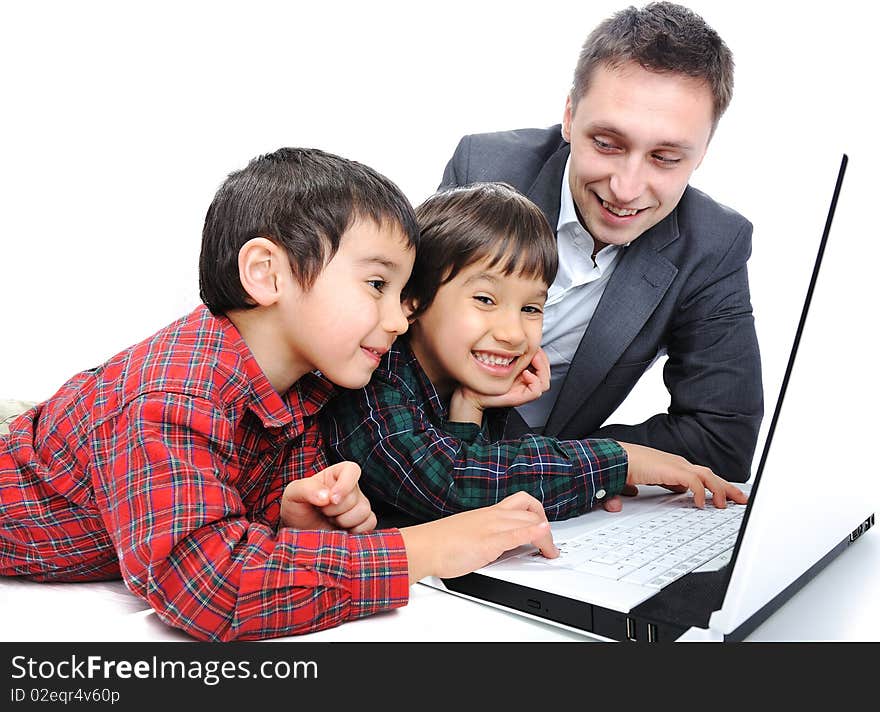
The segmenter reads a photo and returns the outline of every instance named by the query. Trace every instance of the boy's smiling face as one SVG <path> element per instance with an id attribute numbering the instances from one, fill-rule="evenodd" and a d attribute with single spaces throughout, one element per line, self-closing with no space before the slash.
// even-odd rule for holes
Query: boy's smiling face
<path id="1" fill-rule="evenodd" d="M 446 396 L 460 384 L 483 395 L 502 395 L 510 389 L 517 375 L 528 366 L 540 346 L 543 320 L 543 311 L 548 285 L 539 277 L 527 277 L 516 274 L 505 275 L 498 266 L 489 267 L 485 258 L 464 268 L 451 281 L 441 285 L 428 309 L 413 323 L 411 341 L 413 350 L 429 378 L 442 397 Z"/>
<path id="2" fill-rule="evenodd" d="M 282 306 L 283 331 L 289 355 L 306 370 L 320 370 L 331 382 L 346 388 L 358 388 L 366 385 L 384 353 L 388 350 L 397 336 L 407 330 L 408 322 L 401 305 L 401 292 L 411 272 L 415 254 L 398 225 L 387 223 L 379 225 L 371 220 L 356 220 L 342 237 L 338 251 L 326 265 L 309 291 L 289 290 Z"/>

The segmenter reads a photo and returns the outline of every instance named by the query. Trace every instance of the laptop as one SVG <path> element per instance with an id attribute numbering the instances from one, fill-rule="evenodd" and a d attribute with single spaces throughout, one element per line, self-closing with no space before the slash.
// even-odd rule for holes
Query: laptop
<path id="1" fill-rule="evenodd" d="M 750 502 L 715 510 L 709 497 L 703 510 L 695 508 L 691 494 L 673 494 L 660 487 L 641 488 L 636 498 L 624 498 L 624 512 L 613 514 L 601 510 L 552 524 L 553 536 L 562 553 L 558 559 L 545 559 L 532 547 L 520 547 L 474 573 L 452 579 L 427 578 L 422 582 L 442 590 L 607 640 L 645 642 L 684 640 L 740 641 L 874 524 L 871 499 L 855 495 L 854 479 L 865 474 L 848 439 L 848 423 L 836 439 L 828 424 L 840 419 L 845 386 L 835 374 L 852 372 L 853 354 L 868 353 L 865 322 L 848 323 L 842 308 L 852 296 L 844 293 L 856 280 L 846 280 L 848 250 L 826 250 L 848 162 L 845 153 L 840 161 L 833 194 L 789 358 L 756 473 L 745 488 Z M 843 270 L 833 289 L 818 276 L 824 261 L 827 270 Z"/>

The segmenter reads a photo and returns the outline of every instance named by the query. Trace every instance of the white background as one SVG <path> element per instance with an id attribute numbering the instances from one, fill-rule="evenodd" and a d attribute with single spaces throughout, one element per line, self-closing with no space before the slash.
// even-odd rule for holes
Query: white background
<path id="1" fill-rule="evenodd" d="M 44 399 L 76 371 L 91 367 L 185 313 L 197 304 L 197 263 L 202 221 L 211 198 L 227 173 L 243 166 L 251 157 L 287 145 L 315 146 L 370 164 L 396 181 L 415 204 L 433 191 L 459 138 L 466 133 L 555 124 L 560 120 L 580 44 L 595 23 L 626 4 L 620 1 L 538 2 L 347 3 L 193 2 L 5 2 L 0 8 L 0 170 L 1 398 Z M 836 294 L 853 346 L 844 359 L 812 338 L 812 355 L 826 370 L 821 385 L 839 390 L 844 405 L 812 409 L 808 401 L 795 416 L 827 424 L 827 431 L 803 444 L 808 462 L 827 471 L 827 487 L 877 502 L 877 466 L 871 455 L 878 404 L 875 358 L 865 346 L 876 329 L 877 204 L 875 131 L 878 64 L 874 31 L 880 12 L 860 0 L 839 0 L 835 3 L 696 0 L 690 4 L 725 37 L 738 63 L 734 99 L 692 183 L 753 220 L 752 294 L 764 362 L 768 412 L 775 400 L 822 227 L 840 152 L 848 151 L 852 163 L 834 232 L 838 267 L 823 275 L 825 294 Z M 655 367 L 614 418 L 631 423 L 665 408 L 667 399 Z M 822 498 L 822 488 L 794 489 L 794 496 Z"/>
<path id="2" fill-rule="evenodd" d="M 0 14 L 0 61 L 3 71 L 0 191 L 0 276 L 3 298 L 0 398 L 44 399 L 74 373 L 99 363 L 197 305 L 197 264 L 202 221 L 210 200 L 227 173 L 246 164 L 251 157 L 287 145 L 315 146 L 370 164 L 396 181 L 415 204 L 433 191 L 460 136 L 467 133 L 558 123 L 581 41 L 597 22 L 625 4 L 621 2 L 507 2 L 371 3 L 196 3 L 37 2 L 4 4 Z M 860 267 L 876 264 L 874 111 L 878 65 L 870 32 L 880 13 L 855 0 L 832 3 L 695 1 L 690 5 L 721 33 L 733 51 L 737 66 L 734 99 L 692 184 L 749 217 L 755 225 L 751 277 L 754 306 L 764 361 L 768 411 L 775 399 L 822 226 L 840 151 L 852 158 L 848 197 L 855 207 L 838 221 L 835 234 Z M 630 423 L 663 409 L 668 402 L 656 367 L 614 418 Z M 867 420 L 873 412 L 853 393 L 850 415 Z M 874 328 L 876 299 L 859 305 L 866 327 Z"/>

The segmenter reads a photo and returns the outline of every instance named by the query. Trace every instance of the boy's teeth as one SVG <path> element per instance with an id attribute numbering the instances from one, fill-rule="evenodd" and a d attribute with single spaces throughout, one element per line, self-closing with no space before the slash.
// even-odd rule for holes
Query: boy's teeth
<path id="1" fill-rule="evenodd" d="M 604 200 L 602 200 L 602 205 L 607 209 L 615 214 L 619 216 L 628 216 L 635 215 L 638 211 L 638 209 L 625 209 L 619 208 L 611 204 Z"/>
<path id="2" fill-rule="evenodd" d="M 511 358 L 503 358 L 492 355 L 474 352 L 474 356 L 480 361 L 490 365 L 508 365 L 515 359 Z"/>

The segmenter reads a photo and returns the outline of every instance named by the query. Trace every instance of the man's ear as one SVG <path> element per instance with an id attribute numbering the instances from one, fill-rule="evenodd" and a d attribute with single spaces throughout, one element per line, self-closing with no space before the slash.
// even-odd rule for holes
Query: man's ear
<path id="1" fill-rule="evenodd" d="M 269 239 L 258 237 L 247 241 L 240 249 L 238 257 L 239 276 L 242 286 L 253 301 L 259 306 L 267 306 L 275 303 L 280 298 L 280 287 L 286 273 L 289 269 L 286 257 L 278 246 Z"/>
<path id="2" fill-rule="evenodd" d="M 563 137 L 567 142 L 571 143 L 571 126 L 573 115 L 573 110 L 570 93 L 566 99 L 561 132 Z"/>
<path id="3" fill-rule="evenodd" d="M 701 165 L 705 157 L 708 150 L 708 142 L 707 145 L 703 150 L 703 151 L 696 164 L 693 170 L 697 170 Z"/>

